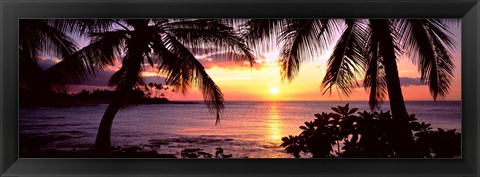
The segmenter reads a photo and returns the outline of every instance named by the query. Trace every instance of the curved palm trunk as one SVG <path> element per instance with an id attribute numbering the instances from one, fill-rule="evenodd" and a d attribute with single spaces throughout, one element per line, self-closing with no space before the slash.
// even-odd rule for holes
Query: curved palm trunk
<path id="1" fill-rule="evenodd" d="M 119 110 L 121 106 L 118 101 L 112 101 L 107 108 L 101 120 L 96 139 L 95 144 L 95 148 L 98 153 L 104 155 L 108 154 L 111 150 L 111 141 L 110 139 L 111 131 L 113 120 L 116 114 Z"/>
<path id="2" fill-rule="evenodd" d="M 99 155 L 108 155 L 111 151 L 111 143 L 110 136 L 113 120 L 117 112 L 123 107 L 129 104 L 129 97 L 132 93 L 138 79 L 141 68 L 141 64 L 144 59 L 144 52 L 147 47 L 148 49 L 148 33 L 145 32 L 148 21 L 144 20 L 131 20 L 130 22 L 134 29 L 130 38 L 127 42 L 126 49 L 127 47 L 127 52 L 122 61 L 122 69 L 125 69 L 124 80 L 119 83 L 117 87 L 115 97 L 107 108 L 102 118 L 95 143 L 95 148 Z"/>
<path id="3" fill-rule="evenodd" d="M 406 110 L 405 104 L 402 93 L 396 61 L 394 40 L 392 36 L 392 30 L 391 32 L 389 21 L 385 19 L 380 19 L 378 20 L 371 20 L 372 25 L 376 28 L 380 38 L 378 42 L 379 42 L 380 52 L 383 58 L 382 64 L 384 65 L 387 84 L 390 107 L 394 119 L 396 123 L 391 127 L 394 129 L 393 142 L 393 147 L 398 148 L 396 156 L 401 157 L 414 157 L 413 150 L 413 143 L 412 139 L 413 135 L 409 127 L 408 114 Z"/>

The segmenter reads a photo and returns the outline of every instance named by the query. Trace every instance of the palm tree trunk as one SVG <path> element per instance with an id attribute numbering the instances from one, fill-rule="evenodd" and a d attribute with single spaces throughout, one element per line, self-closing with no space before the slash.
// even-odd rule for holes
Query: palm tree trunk
<path id="1" fill-rule="evenodd" d="M 393 134 L 393 147 L 397 148 L 397 152 L 396 156 L 401 157 L 410 157 L 414 156 L 412 147 L 413 143 L 413 135 L 409 127 L 408 114 L 406 110 L 405 103 L 403 97 L 397 66 L 395 52 L 395 46 L 394 41 L 390 27 L 389 21 L 385 19 L 379 19 L 377 20 L 371 20 L 372 24 L 377 27 L 378 33 L 380 33 L 381 39 L 379 40 L 380 48 L 380 52 L 383 58 L 382 64 L 383 64 L 385 72 L 387 84 L 390 107 L 395 124 L 391 127 Z"/>
<path id="2" fill-rule="evenodd" d="M 372 24 L 377 28 L 376 31 L 381 34 L 378 36 L 382 37 L 379 40 L 380 53 L 383 58 L 382 63 L 384 67 L 387 83 L 387 87 L 391 111 L 394 118 L 401 119 L 407 119 L 407 113 L 402 93 L 401 88 L 397 66 L 395 52 L 395 48 L 394 41 L 388 20 L 384 19 L 379 19 L 377 20 L 370 20 Z"/>
<path id="3" fill-rule="evenodd" d="M 148 21 L 139 19 L 131 19 L 130 22 L 134 28 L 135 32 L 127 43 L 127 53 L 122 61 L 122 68 L 125 67 L 125 79 L 124 83 L 117 86 L 115 97 L 107 108 L 102 118 L 95 143 L 95 147 L 97 151 L 101 155 L 108 155 L 111 151 L 111 142 L 110 137 L 113 120 L 116 114 L 122 106 L 128 105 L 129 103 L 128 97 L 131 96 L 133 90 L 138 79 L 142 63 L 144 58 L 143 53 L 148 47 L 148 42 L 146 34 L 143 30 L 145 30 L 144 26 L 148 26 Z"/>
<path id="4" fill-rule="evenodd" d="M 95 144 L 95 148 L 97 152 L 101 155 L 106 155 L 111 152 L 111 142 L 110 138 L 111 133 L 111 129 L 114 117 L 119 110 L 121 106 L 118 101 L 113 100 L 109 105 L 104 113 L 104 114 L 101 120 L 96 139 Z"/>
<path id="5" fill-rule="evenodd" d="M 392 116 L 396 125 L 392 125 L 394 135 L 393 136 L 395 141 L 394 147 L 397 148 L 397 157 L 415 157 L 413 147 L 413 135 L 411 131 L 409 126 L 408 115 L 405 105 L 403 97 L 395 59 L 391 59 L 389 60 L 384 60 L 385 72 L 387 80 L 387 85 L 391 111 L 392 111 Z"/>
<path id="6" fill-rule="evenodd" d="M 398 73 L 397 66 L 395 58 L 391 59 L 384 59 L 383 64 L 385 68 L 385 72 L 387 80 L 388 96 L 389 96 L 390 108 L 391 109 L 393 118 L 398 119 L 405 119 L 408 117 L 402 92 Z"/>

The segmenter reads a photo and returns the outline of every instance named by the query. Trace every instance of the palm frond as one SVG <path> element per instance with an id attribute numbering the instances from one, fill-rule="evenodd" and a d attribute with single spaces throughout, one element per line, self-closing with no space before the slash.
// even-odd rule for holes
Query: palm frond
<path id="1" fill-rule="evenodd" d="M 179 41 L 174 36 L 166 35 L 164 38 L 164 43 L 156 42 L 154 49 L 159 52 L 160 62 L 159 71 L 167 76 L 166 84 L 175 86 L 177 90 L 180 89 L 185 94 L 187 88 L 191 85 L 198 87 L 202 91 L 205 102 L 210 112 L 216 113 L 216 123 L 220 122 L 220 115 L 224 108 L 224 101 L 223 94 L 218 86 L 214 82 L 206 72 L 204 67 L 202 65 L 188 49 Z"/>
<path id="2" fill-rule="evenodd" d="M 274 48 L 277 47 L 277 43 L 276 39 L 285 28 L 286 23 L 287 25 L 287 20 L 283 19 L 248 19 L 245 23 L 241 25 L 241 32 L 243 37 L 246 41 L 248 45 L 254 48 L 257 55 L 265 53 L 270 51 Z"/>
<path id="3" fill-rule="evenodd" d="M 369 98 L 369 106 L 372 111 L 375 107 L 379 108 L 379 106 L 383 101 L 387 94 L 387 84 L 383 65 L 381 59 L 379 55 L 379 48 L 378 44 L 377 39 L 371 39 L 375 37 L 370 34 L 368 45 L 368 49 L 367 50 L 369 55 L 366 56 L 368 60 L 365 67 L 367 68 L 364 79 L 363 85 L 366 90 L 370 91 Z"/>
<path id="4" fill-rule="evenodd" d="M 180 90 L 184 96 L 188 91 L 191 85 L 192 75 L 189 68 L 188 63 L 184 62 L 182 58 L 176 54 L 173 53 L 166 45 L 164 41 L 168 41 L 169 39 L 160 35 L 156 35 L 153 41 L 152 48 L 156 58 L 155 60 L 159 63 L 159 72 L 166 76 L 166 84 L 174 86 L 176 90 Z"/>
<path id="5" fill-rule="evenodd" d="M 403 38 L 402 39 L 403 45 L 408 56 L 410 56 L 414 61 L 417 60 L 418 64 L 418 69 L 421 74 L 421 80 L 425 82 L 429 85 L 431 95 L 435 100 L 439 97 L 444 97 L 448 94 L 453 74 L 454 65 L 452 61 L 452 56 L 447 48 L 453 49 L 456 45 L 452 38 L 447 26 L 443 21 L 434 19 L 422 20 L 424 19 L 409 19 L 407 20 L 402 20 L 398 21 L 397 29 Z"/>
<path id="6" fill-rule="evenodd" d="M 47 20 L 42 20 L 44 21 L 53 27 L 67 34 L 72 35 L 79 37 L 87 37 L 89 33 L 100 33 L 109 31 L 113 29 L 113 24 L 119 19 L 45 19 Z"/>
<path id="7" fill-rule="evenodd" d="M 435 37 L 432 38 L 432 43 L 434 47 L 436 55 L 436 58 L 430 62 L 431 67 L 429 75 L 428 73 L 427 83 L 429 86 L 431 94 L 436 101 L 438 97 L 443 98 L 447 96 L 450 89 L 451 83 L 452 78 L 453 80 L 453 70 L 455 67 L 453 62 L 451 53 L 446 49 L 444 45 L 441 44 L 446 41 Z M 431 37 L 434 35 L 434 32 L 429 31 Z"/>
<path id="8" fill-rule="evenodd" d="M 152 25 L 155 26 L 162 26 L 164 24 L 169 22 L 169 20 L 167 19 L 151 19 L 154 24 Z"/>
<path id="9" fill-rule="evenodd" d="M 315 21 L 315 25 L 314 27 L 317 32 L 317 37 L 320 49 L 320 53 L 327 50 L 334 39 L 338 31 L 342 30 L 342 25 L 343 21 L 336 19 L 316 19 Z"/>
<path id="10" fill-rule="evenodd" d="M 327 49 L 328 43 L 332 40 L 334 35 L 333 32 L 336 25 L 336 20 L 322 19 L 294 19 L 289 21 L 277 40 L 284 42 L 280 54 L 281 76 L 283 80 L 291 80 L 298 74 L 301 63 L 310 59 L 311 60 L 317 54 L 321 54 L 324 49 Z"/>
<path id="11" fill-rule="evenodd" d="M 244 39 L 231 27 L 216 20 L 184 20 L 175 22 L 167 23 L 162 26 L 166 33 L 174 37 L 184 45 L 189 47 L 194 53 L 198 54 L 213 53 L 224 54 L 226 58 L 229 58 L 243 65 L 247 64 L 251 66 L 255 63 L 255 58 L 250 49 L 245 43 Z M 239 53 L 244 55 L 235 55 Z"/>
<path id="12" fill-rule="evenodd" d="M 311 19 L 304 19 L 300 20 L 290 20 L 290 22 L 284 31 L 283 30 L 278 39 L 285 42 L 281 49 L 280 54 L 281 76 L 282 80 L 291 80 L 297 75 L 300 68 L 301 63 L 309 56 L 314 55 L 317 51 L 319 47 L 316 42 L 316 36 L 314 32 L 314 25 L 315 20 Z"/>
<path id="13" fill-rule="evenodd" d="M 87 46 L 64 58 L 60 62 L 49 68 L 45 72 L 50 84 L 58 89 L 63 89 L 66 84 L 80 84 L 87 80 L 88 80 L 95 76 L 97 70 L 102 70 L 109 65 L 113 65 L 115 61 L 120 54 L 126 37 L 124 31 L 114 31 L 116 32 L 98 33 L 92 33 L 93 42 Z"/>
<path id="14" fill-rule="evenodd" d="M 94 74 L 90 74 L 87 70 L 87 68 L 83 60 L 76 57 L 76 52 L 70 56 L 68 56 L 58 63 L 49 68 L 44 71 L 45 79 L 47 79 L 50 86 L 55 90 L 64 90 L 68 85 L 73 84 L 80 84 L 92 78 Z"/>
<path id="15" fill-rule="evenodd" d="M 41 30 L 34 27 L 36 23 L 41 23 L 40 21 L 26 20 L 20 20 L 19 23 L 19 67 L 20 83 L 26 87 L 31 87 L 34 85 L 33 83 L 43 70 L 40 67 L 37 60 L 42 50 L 41 44 L 44 39 L 34 30 Z M 28 24 L 33 23 L 32 26 Z"/>
<path id="16" fill-rule="evenodd" d="M 110 78 L 108 84 L 109 87 L 114 87 L 121 84 L 121 83 L 125 82 L 126 69 L 125 67 L 121 67 L 120 69 L 113 73 L 113 74 Z"/>
<path id="17" fill-rule="evenodd" d="M 91 34 L 96 39 L 89 45 L 71 54 L 62 58 L 60 62 L 42 72 L 42 78 L 43 85 L 47 85 L 55 90 L 63 90 L 68 84 L 80 84 L 89 79 L 95 76 L 96 70 L 103 70 L 108 65 L 113 65 L 116 58 L 120 53 L 122 48 L 125 35 L 118 31 L 117 34 L 105 33 L 101 34 Z"/>
<path id="18" fill-rule="evenodd" d="M 73 54 L 77 49 L 77 45 L 74 39 L 73 39 L 64 33 L 60 30 L 45 23 L 41 20 L 21 20 L 20 25 L 22 35 L 26 33 L 31 33 L 27 36 L 32 38 L 21 40 L 21 47 L 23 50 L 23 45 L 25 40 L 31 40 L 37 47 L 36 49 L 45 56 L 49 56 L 62 58 L 69 55 Z"/>
<path id="19" fill-rule="evenodd" d="M 347 27 L 341 36 L 334 49 L 331 56 L 328 60 L 326 74 L 322 82 L 321 89 L 324 95 L 327 92 L 331 92 L 334 86 L 345 95 L 348 96 L 357 85 L 357 79 L 358 75 L 362 74 L 367 58 L 365 55 L 366 48 L 366 41 L 365 36 L 367 36 L 366 29 L 360 24 L 359 20 L 351 20 L 347 19 L 346 22 Z"/>
<path id="20" fill-rule="evenodd" d="M 44 73 L 38 64 L 38 59 L 42 56 L 56 58 L 65 58 L 71 56 L 77 49 L 76 41 L 60 30 L 50 25 L 45 20 L 31 19 L 23 19 L 19 21 L 19 42 L 20 76 L 20 83 L 27 87 L 44 87 L 41 89 L 45 89 L 51 87 L 50 83 L 52 78 L 47 77 L 48 73 Z M 65 83 L 58 82 L 59 86 Z"/>
<path id="21" fill-rule="evenodd" d="M 89 69 L 89 71 L 93 73 L 97 69 L 103 69 L 109 65 L 113 65 L 118 56 L 119 56 L 124 52 L 123 49 L 125 46 L 126 39 L 128 38 L 127 31 L 121 30 L 116 30 L 118 31 L 113 31 L 101 33 L 90 33 L 90 37 L 92 38 L 91 43 L 78 52 L 78 58 L 82 58 L 85 63 Z"/>
<path id="22" fill-rule="evenodd" d="M 125 107 L 133 103 L 128 99 L 130 99 L 134 90 L 141 86 L 146 85 L 141 74 L 144 69 L 144 63 L 146 56 L 150 50 L 149 45 L 151 43 L 151 39 L 147 38 L 148 34 L 143 28 L 138 31 L 136 31 L 131 34 L 131 37 L 127 38 L 125 42 L 125 55 L 122 60 L 122 66 L 111 78 L 109 82 L 109 86 L 116 86 L 117 98 L 115 98 L 117 102 L 120 102 L 121 106 Z M 141 20 L 137 21 L 132 21 L 135 25 L 139 25 L 146 26 L 145 21 Z"/>

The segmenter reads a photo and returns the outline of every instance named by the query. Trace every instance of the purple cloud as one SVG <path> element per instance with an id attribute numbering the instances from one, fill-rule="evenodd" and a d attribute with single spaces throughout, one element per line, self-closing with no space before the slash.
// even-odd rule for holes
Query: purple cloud
<path id="1" fill-rule="evenodd" d="M 405 77 L 399 77 L 401 86 L 406 86 L 404 87 L 413 86 L 418 86 L 425 85 L 427 84 L 423 82 L 419 79 L 421 78 Z M 359 80 L 361 81 L 358 81 L 359 87 L 363 87 L 363 80 Z"/>
<path id="2" fill-rule="evenodd" d="M 206 69 L 209 69 L 214 67 L 230 69 L 250 69 L 250 65 L 247 63 L 242 64 L 237 61 L 248 61 L 246 55 L 229 52 L 228 53 L 224 53 L 212 54 L 202 58 L 198 58 L 198 59 Z M 257 63 L 253 65 L 253 68 L 257 69 L 261 69 L 263 64 Z"/>
<path id="3" fill-rule="evenodd" d="M 422 82 L 420 79 L 420 78 L 403 77 L 400 77 L 400 82 L 402 86 L 415 86 L 426 85 L 426 83 Z"/>

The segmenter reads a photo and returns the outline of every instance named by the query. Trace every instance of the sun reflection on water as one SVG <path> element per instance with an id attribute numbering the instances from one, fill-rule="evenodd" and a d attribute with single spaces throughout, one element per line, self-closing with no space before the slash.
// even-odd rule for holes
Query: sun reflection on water
<path id="1" fill-rule="evenodd" d="M 269 141 L 276 143 L 280 143 L 281 141 L 282 136 L 284 136 L 282 131 L 281 124 L 282 122 L 278 112 L 277 104 L 276 106 L 273 102 L 273 105 L 271 105 L 270 110 L 268 116 L 268 126 L 270 131 L 269 134 Z"/>

